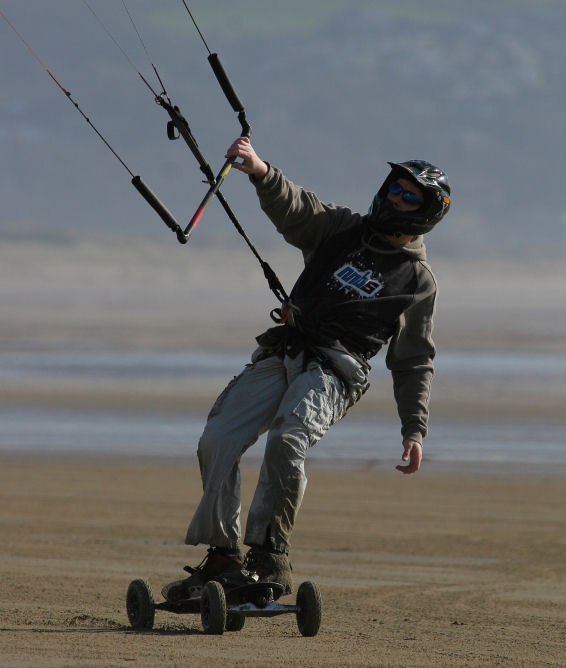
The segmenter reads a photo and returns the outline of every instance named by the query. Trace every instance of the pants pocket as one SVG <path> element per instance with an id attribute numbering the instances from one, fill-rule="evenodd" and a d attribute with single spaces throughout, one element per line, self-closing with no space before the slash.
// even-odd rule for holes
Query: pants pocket
<path id="1" fill-rule="evenodd" d="M 319 366 L 316 370 L 312 370 L 306 373 L 311 379 L 310 386 L 292 411 L 293 415 L 299 419 L 307 429 L 309 440 L 309 447 L 314 446 L 334 423 L 340 420 L 346 413 L 350 404 L 349 397 L 342 383 L 332 374 L 325 373 Z"/>

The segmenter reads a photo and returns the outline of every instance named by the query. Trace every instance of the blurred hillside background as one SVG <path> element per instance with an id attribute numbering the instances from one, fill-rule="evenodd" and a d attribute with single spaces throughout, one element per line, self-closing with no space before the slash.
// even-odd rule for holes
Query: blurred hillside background
<path id="1" fill-rule="evenodd" d="M 453 189 L 453 212 L 428 242 L 436 256 L 561 256 L 566 246 L 566 209 L 561 159 L 566 151 L 566 75 L 566 6 L 562 0 L 318 0 L 278 2 L 193 0 L 190 6 L 212 51 L 217 51 L 248 113 L 258 154 L 284 169 L 290 178 L 324 198 L 364 212 L 376 188 L 387 172 L 386 161 L 422 157 L 445 168 Z M 0 69 L 4 92 L 0 104 L 0 143 L 2 150 L 0 240 L 30 239 L 53 242 L 116 236 L 162 239 L 170 233 L 129 183 L 129 176 L 88 127 L 3 20 L 0 24 Z M 3 11 L 136 174 L 140 174 L 182 223 L 188 220 L 205 191 L 196 162 L 182 141 L 169 142 L 164 132 L 167 116 L 137 75 L 136 68 L 158 89 L 150 64 L 120 1 L 92 0 L 88 2 L 134 64 L 133 68 L 82 1 L 2 0 Z M 172 99 L 187 117 L 199 145 L 216 172 L 221 165 L 226 148 L 240 128 L 206 61 L 207 53 L 180 0 L 130 0 L 128 8 Z M 230 176 L 223 189 L 235 211 L 257 242 L 267 246 L 280 242 L 259 211 L 253 191 L 239 174 Z M 238 245 L 219 204 L 213 204 L 195 236 L 195 244 Z"/>

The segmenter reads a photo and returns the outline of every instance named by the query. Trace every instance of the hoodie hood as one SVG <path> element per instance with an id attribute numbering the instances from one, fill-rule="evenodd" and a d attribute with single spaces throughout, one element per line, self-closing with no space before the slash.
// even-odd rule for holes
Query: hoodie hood
<path id="1" fill-rule="evenodd" d="M 374 252 L 386 254 L 402 253 L 406 254 L 415 259 L 426 262 L 426 247 L 424 243 L 423 235 L 418 235 L 414 240 L 403 246 L 393 246 L 384 234 L 376 231 L 368 226 L 366 232 L 363 237 L 362 242 L 365 247 L 370 249 Z"/>

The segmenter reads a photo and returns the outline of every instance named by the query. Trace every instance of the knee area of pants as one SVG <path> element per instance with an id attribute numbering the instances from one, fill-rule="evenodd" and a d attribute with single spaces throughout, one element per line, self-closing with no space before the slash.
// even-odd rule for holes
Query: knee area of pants
<path id="1" fill-rule="evenodd" d="M 212 434 L 206 434 L 205 432 L 199 441 L 197 450 L 197 454 L 200 460 L 207 460 L 214 456 L 218 450 L 218 445 L 220 441 Z"/>
<path id="2" fill-rule="evenodd" d="M 209 429 L 204 432 L 199 441 L 197 451 L 197 455 L 201 463 L 210 463 L 216 460 L 219 455 L 224 458 L 239 457 L 245 448 L 240 439 L 235 436 L 233 437 L 225 431 L 213 429 Z"/>
<path id="3" fill-rule="evenodd" d="M 297 444 L 293 442 L 293 439 L 272 438 L 267 441 L 265 452 L 265 459 L 268 464 L 272 464 L 292 470 L 294 469 L 301 470 L 304 460 L 304 455 L 301 448 Z"/>

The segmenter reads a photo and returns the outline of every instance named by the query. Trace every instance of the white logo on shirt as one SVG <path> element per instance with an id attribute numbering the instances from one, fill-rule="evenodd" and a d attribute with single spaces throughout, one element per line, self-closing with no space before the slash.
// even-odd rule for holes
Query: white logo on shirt
<path id="1" fill-rule="evenodd" d="M 373 297 L 379 294 L 384 289 L 384 284 L 381 279 L 381 273 L 378 278 L 373 276 L 369 269 L 362 273 L 353 266 L 349 264 L 345 264 L 335 272 L 333 276 L 341 285 L 344 289 L 352 289 L 363 297 Z"/>

